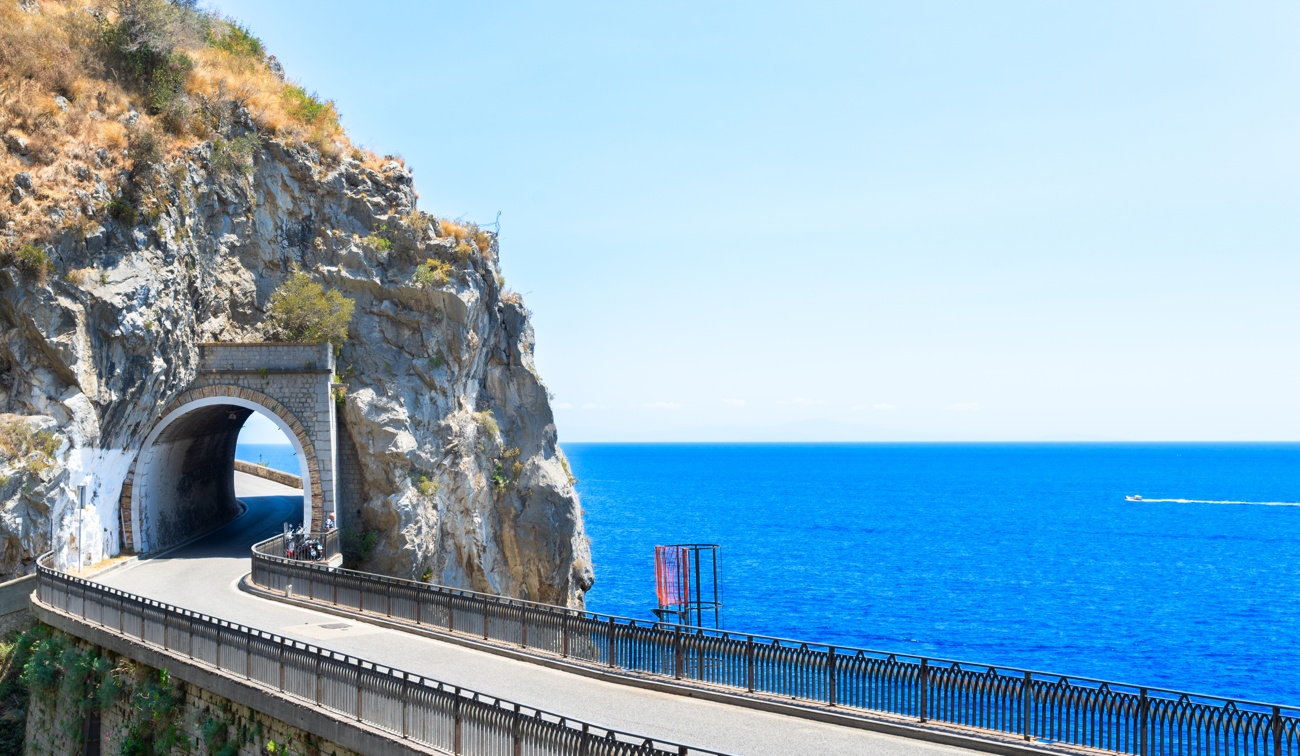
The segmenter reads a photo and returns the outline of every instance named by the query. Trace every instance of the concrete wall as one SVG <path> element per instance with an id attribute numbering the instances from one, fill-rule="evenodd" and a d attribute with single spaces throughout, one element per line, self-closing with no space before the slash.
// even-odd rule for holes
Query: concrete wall
<path id="1" fill-rule="evenodd" d="M 233 468 L 236 472 L 240 472 L 276 482 L 288 486 L 301 488 L 303 480 L 300 476 L 260 465 L 236 459 Z"/>
<path id="2" fill-rule="evenodd" d="M 24 626 L 30 622 L 30 594 L 36 587 L 36 575 L 32 574 L 9 581 L 0 584 L 0 637 Z"/>
<path id="3" fill-rule="evenodd" d="M 338 418 L 337 453 L 339 465 L 339 487 L 336 506 L 339 513 L 338 522 L 342 528 L 344 522 L 351 523 L 349 527 L 356 528 L 360 525 L 361 510 L 364 504 L 364 485 L 359 456 L 354 442 L 341 414 Z"/>

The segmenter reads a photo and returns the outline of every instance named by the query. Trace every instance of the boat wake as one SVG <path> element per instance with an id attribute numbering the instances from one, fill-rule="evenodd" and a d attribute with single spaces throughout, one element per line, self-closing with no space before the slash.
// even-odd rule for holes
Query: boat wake
<path id="1" fill-rule="evenodd" d="M 1191 504 L 1234 505 L 1273 506 L 1294 507 L 1300 507 L 1300 502 L 1265 502 L 1222 500 L 1199 500 L 1168 498 L 1145 498 L 1135 499 L 1142 503 L 1168 503 Z"/>

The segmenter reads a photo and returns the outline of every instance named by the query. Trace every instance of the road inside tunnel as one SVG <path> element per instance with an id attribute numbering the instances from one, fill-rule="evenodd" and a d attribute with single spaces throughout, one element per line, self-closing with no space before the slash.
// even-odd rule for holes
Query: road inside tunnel
<path id="1" fill-rule="evenodd" d="M 234 519 L 240 513 L 235 482 L 235 456 L 240 434 L 247 420 L 255 413 L 274 422 L 283 432 L 289 428 L 284 421 L 254 402 L 232 397 L 209 397 L 184 405 L 162 418 L 146 440 L 136 464 L 129 514 L 134 536 L 134 549 L 142 554 L 158 553 Z M 296 512 L 281 519 L 301 522 L 310 517 L 311 483 L 303 476 L 304 489 L 295 490 L 281 485 L 272 496 L 292 496 L 297 502 Z M 307 455 L 290 433 L 285 435 L 293 446 L 301 471 L 307 468 Z M 244 489 L 254 484 L 243 482 Z M 249 480 L 261 480 L 248 475 Z"/>

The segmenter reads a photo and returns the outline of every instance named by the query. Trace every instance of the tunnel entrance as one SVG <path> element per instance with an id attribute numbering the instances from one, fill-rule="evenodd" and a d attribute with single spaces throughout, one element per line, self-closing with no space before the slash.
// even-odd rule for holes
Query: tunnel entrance
<path id="1" fill-rule="evenodd" d="M 118 511 L 121 529 L 120 552 L 156 553 L 230 520 L 238 511 L 234 487 L 235 454 L 241 427 L 254 413 L 270 421 L 288 440 L 297 458 L 303 493 L 302 523 L 312 530 L 320 530 L 327 513 L 341 515 L 336 500 L 338 467 L 335 450 L 338 428 L 335 412 L 334 355 L 331 344 L 269 343 L 201 343 L 198 370 L 189 388 L 165 408 L 141 445 L 122 484 Z"/>
<path id="2" fill-rule="evenodd" d="M 132 546 L 137 552 L 148 553 L 166 549 L 232 520 L 239 512 L 234 485 L 235 455 L 240 431 L 251 414 L 259 413 L 276 425 L 291 443 L 301 471 L 316 469 L 315 450 L 296 435 L 291 425 L 301 425 L 293 418 L 286 419 L 257 401 L 239 396 L 217 395 L 195 399 L 167 413 L 150 433 L 135 464 L 130 507 Z M 303 499 L 302 523 L 313 524 L 313 485 L 320 486 L 312 474 L 302 475 Z"/>

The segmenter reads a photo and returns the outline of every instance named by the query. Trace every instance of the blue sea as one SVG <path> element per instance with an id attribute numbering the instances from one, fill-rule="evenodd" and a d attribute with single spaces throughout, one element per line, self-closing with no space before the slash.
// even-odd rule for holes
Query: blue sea
<path id="1" fill-rule="evenodd" d="M 1300 704 L 1300 504 L 1300 477 L 1300 444 L 1037 444 L 777 445 L 567 444 L 593 547 L 597 581 L 587 600 L 590 610 L 652 620 L 654 545 L 711 541 L 721 545 L 725 628 L 758 634 L 1003 665 L 1256 700 Z M 296 473 L 298 462 L 288 445 L 240 445 L 236 457 Z M 1187 502 L 1127 502 L 1132 494 Z M 1211 504 L 1207 501 L 1242 501 L 1262 504 Z"/>
<path id="2" fill-rule="evenodd" d="M 658 544 L 713 541 L 721 545 L 726 629 L 905 653 L 967 660 L 1257 700 L 1300 704 L 1300 504 L 1300 464 L 1300 444 L 679 445 L 567 444 L 594 553 L 596 583 L 587 600 L 590 610 L 650 619 L 654 604 L 653 547 Z M 1128 494 L 1189 502 L 1127 502 Z M 1281 505 L 1195 503 L 1212 501 L 1273 502 Z"/>
<path id="3" fill-rule="evenodd" d="M 241 443 L 237 446 L 235 458 L 256 464 L 262 464 L 275 469 L 297 475 L 301 474 L 298 458 L 289 444 L 249 444 Z"/>

